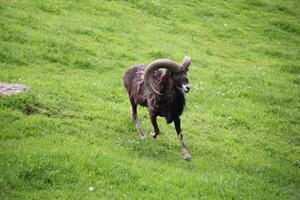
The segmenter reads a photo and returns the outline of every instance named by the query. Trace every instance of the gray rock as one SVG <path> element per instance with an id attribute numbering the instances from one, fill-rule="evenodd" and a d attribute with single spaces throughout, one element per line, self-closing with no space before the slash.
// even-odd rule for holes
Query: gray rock
<path id="1" fill-rule="evenodd" d="M 30 89 L 26 86 L 22 84 L 12 84 L 1 82 L 0 83 L 0 94 L 6 95 L 10 95 L 22 92 L 25 92 L 29 90 Z"/>

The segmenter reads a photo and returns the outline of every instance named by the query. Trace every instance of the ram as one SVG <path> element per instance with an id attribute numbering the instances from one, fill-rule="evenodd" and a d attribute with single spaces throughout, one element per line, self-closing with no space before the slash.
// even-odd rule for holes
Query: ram
<path id="1" fill-rule="evenodd" d="M 191 158 L 184 142 L 181 127 L 180 116 L 184 110 L 185 102 L 185 93 L 188 93 L 190 89 L 189 81 L 187 75 L 188 69 L 192 59 L 188 56 L 185 56 L 181 65 L 167 59 L 159 59 L 154 61 L 147 66 L 143 64 L 136 65 L 127 70 L 123 78 L 124 85 L 127 90 L 132 109 L 132 119 L 136 126 L 142 139 L 146 137 L 140 123 L 137 113 L 137 106 L 140 105 L 148 108 L 151 121 L 155 131 L 151 135 L 155 140 L 160 131 L 156 120 L 158 116 L 165 117 L 167 123 L 174 122 L 175 127 L 180 143 L 183 156 L 185 160 L 190 160 Z M 159 70 L 164 69 L 166 70 Z"/>

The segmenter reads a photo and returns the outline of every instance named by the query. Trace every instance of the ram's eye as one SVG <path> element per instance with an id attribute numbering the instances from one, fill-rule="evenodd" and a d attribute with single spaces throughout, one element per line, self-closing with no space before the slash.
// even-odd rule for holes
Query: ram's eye
<path id="1" fill-rule="evenodd" d="M 178 74 L 174 74 L 173 76 L 176 80 L 177 78 L 178 80 L 179 76 Z"/>

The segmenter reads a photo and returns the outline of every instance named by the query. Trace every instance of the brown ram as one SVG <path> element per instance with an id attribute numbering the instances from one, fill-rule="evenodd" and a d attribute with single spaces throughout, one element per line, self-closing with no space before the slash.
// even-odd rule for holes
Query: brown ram
<path id="1" fill-rule="evenodd" d="M 185 159 L 190 161 L 191 157 L 184 142 L 180 124 L 180 115 L 182 114 L 185 104 L 185 93 L 189 92 L 190 88 L 187 76 L 188 69 L 192 59 L 188 56 L 185 56 L 181 65 L 167 59 L 159 59 L 151 63 L 147 67 L 143 64 L 136 65 L 127 70 L 123 78 L 124 85 L 127 90 L 132 109 L 132 119 L 138 130 L 141 138 L 145 138 L 144 132 L 140 124 L 137 114 L 137 105 L 139 105 L 147 107 L 149 112 L 151 121 L 155 131 L 151 135 L 155 140 L 159 133 L 159 129 L 156 120 L 157 116 L 165 117 L 167 123 L 174 122 L 176 131 L 181 145 L 182 153 Z M 164 71 L 158 69 L 167 69 Z"/>

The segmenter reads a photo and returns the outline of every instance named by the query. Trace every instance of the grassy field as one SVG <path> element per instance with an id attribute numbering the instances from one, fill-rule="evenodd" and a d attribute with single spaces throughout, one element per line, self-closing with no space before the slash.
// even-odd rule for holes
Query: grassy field
<path id="1" fill-rule="evenodd" d="M 240 0 L 228 1 L 192 1 L 170 0 L 122 1 L 0 0 L 0 81 L 26 84 L 31 88 L 29 93 L 0 97 L 0 199 L 203 199 L 300 199 L 300 5 L 299 1 Z M 186 163 L 180 154 L 180 147 L 173 125 L 166 125 L 164 119 L 158 119 L 162 134 L 154 141 L 148 136 L 152 128 L 146 109 L 139 109 L 139 115 L 148 138 L 140 141 L 136 128 L 130 120 L 130 105 L 122 81 L 123 74 L 129 66 L 139 63 L 147 64 L 158 58 L 169 58 L 180 63 L 184 55 L 190 55 L 193 60 L 189 73 L 192 90 L 187 96 L 187 105 L 182 118 L 182 129 L 192 160 Z"/>

